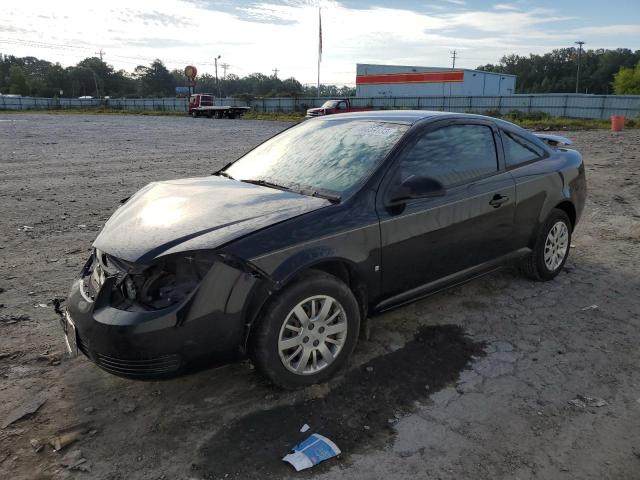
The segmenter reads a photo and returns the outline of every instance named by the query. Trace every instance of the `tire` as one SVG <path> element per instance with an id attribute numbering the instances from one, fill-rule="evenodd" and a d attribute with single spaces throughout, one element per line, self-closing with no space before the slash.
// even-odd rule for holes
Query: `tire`
<path id="1" fill-rule="evenodd" d="M 568 215 L 560 209 L 553 209 L 538 233 L 532 252 L 522 260 L 521 270 L 526 277 L 538 281 L 547 281 L 556 277 L 562 269 L 568 257 L 571 243 L 572 226 Z"/>
<path id="2" fill-rule="evenodd" d="M 198 113 L 194 110 L 191 114 L 192 118 L 196 118 L 198 117 Z"/>
<path id="3" fill-rule="evenodd" d="M 250 339 L 249 354 L 256 368 L 276 385 L 286 389 L 295 389 L 326 381 L 345 365 L 357 342 L 360 324 L 359 306 L 351 290 L 335 276 L 319 271 L 310 270 L 299 277 L 293 283 L 271 300 L 253 328 Z"/>

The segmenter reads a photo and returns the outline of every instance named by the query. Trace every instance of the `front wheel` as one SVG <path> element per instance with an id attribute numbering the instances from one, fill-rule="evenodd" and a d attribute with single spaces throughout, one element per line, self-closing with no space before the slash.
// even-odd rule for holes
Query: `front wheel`
<path id="1" fill-rule="evenodd" d="M 535 280 L 542 281 L 551 280 L 560 272 L 568 257 L 570 248 L 572 228 L 570 219 L 566 213 L 559 209 L 553 209 L 544 224 L 541 228 L 532 251 L 522 262 L 521 267 L 524 274 L 528 277 Z"/>
<path id="2" fill-rule="evenodd" d="M 275 298 L 267 307 L 251 335 L 250 354 L 255 366 L 275 384 L 284 388 L 298 388 L 326 381 L 344 365 L 356 344 L 360 322 L 358 303 L 350 289 L 336 277 L 320 271 L 311 271 L 304 274 Z"/>

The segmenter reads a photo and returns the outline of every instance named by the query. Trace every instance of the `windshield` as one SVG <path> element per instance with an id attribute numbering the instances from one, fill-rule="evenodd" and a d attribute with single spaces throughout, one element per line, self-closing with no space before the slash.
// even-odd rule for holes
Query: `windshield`
<path id="1" fill-rule="evenodd" d="M 338 100 L 329 100 L 325 102 L 320 108 L 331 109 L 336 107 L 339 102 Z"/>
<path id="2" fill-rule="evenodd" d="M 316 192 L 324 191 L 342 195 L 366 178 L 377 166 L 410 126 L 390 123 L 367 121 L 329 120 L 306 122 L 287 130 L 257 147 L 226 169 L 224 173 L 238 180 L 264 181 L 299 191 L 308 187 Z"/>

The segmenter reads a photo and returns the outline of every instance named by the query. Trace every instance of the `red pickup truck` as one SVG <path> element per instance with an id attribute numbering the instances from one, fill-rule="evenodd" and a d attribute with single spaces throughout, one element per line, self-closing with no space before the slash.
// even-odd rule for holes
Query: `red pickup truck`
<path id="1" fill-rule="evenodd" d="M 372 110 L 372 107 L 352 107 L 349 99 L 343 98 L 345 99 L 331 99 L 326 101 L 321 107 L 309 109 L 308 108 L 306 118 L 310 118 L 333 114 L 343 113 Z"/>

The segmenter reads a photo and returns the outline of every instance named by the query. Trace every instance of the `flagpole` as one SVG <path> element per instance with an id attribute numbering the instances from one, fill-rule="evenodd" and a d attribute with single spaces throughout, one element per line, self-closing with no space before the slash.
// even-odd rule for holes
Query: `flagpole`
<path id="1" fill-rule="evenodd" d="M 320 67 L 322 51 L 322 37 L 321 14 L 321 8 L 319 8 L 319 36 L 318 53 L 317 76 L 317 96 L 320 97 Z"/>

